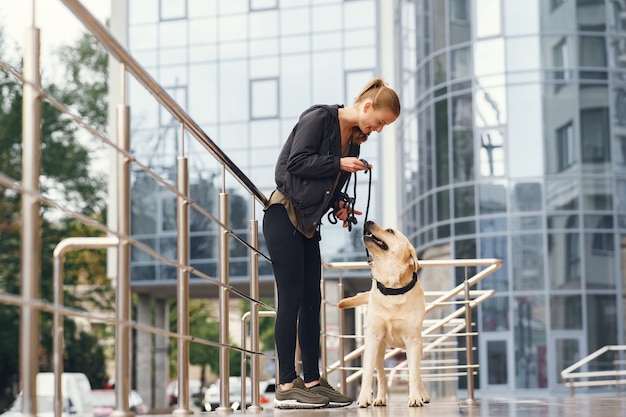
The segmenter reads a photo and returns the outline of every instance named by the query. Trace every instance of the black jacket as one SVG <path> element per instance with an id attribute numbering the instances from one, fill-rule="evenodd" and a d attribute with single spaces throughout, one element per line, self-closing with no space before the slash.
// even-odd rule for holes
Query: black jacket
<path id="1" fill-rule="evenodd" d="M 333 190 L 335 182 L 340 171 L 341 145 L 341 136 L 338 112 L 342 105 L 314 105 L 302 113 L 282 149 L 279 155 L 275 170 L 275 179 L 278 189 L 293 203 L 303 230 L 314 228 L 318 229 L 323 215 L 338 202 L 342 195 L 342 188 L 351 174 L 341 170 L 341 177 Z M 358 157 L 360 149 L 360 145 L 351 144 L 348 155 Z"/>

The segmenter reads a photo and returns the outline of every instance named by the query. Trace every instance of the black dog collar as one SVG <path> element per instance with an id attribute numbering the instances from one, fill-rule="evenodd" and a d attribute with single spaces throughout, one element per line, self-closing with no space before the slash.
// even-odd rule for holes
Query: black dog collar
<path id="1" fill-rule="evenodd" d="M 418 279 L 417 272 L 413 272 L 413 277 L 410 283 L 405 286 L 401 288 L 393 288 L 385 287 L 383 284 L 376 280 L 377 287 L 380 292 L 384 295 L 399 295 L 404 294 L 411 290 L 416 284 Z"/>

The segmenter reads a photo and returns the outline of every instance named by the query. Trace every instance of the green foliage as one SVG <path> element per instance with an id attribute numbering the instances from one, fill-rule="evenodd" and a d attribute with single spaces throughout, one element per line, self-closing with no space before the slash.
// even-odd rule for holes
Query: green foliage
<path id="1" fill-rule="evenodd" d="M 104 220 L 105 194 L 105 180 L 94 175 L 90 153 L 79 136 L 84 133 L 65 115 L 44 100 L 41 107 L 41 181 L 43 194 L 53 191 L 56 200 L 61 200 L 75 209 L 100 221 Z M 108 109 L 101 104 L 106 102 L 106 53 L 97 47 L 93 38 L 83 37 L 77 46 L 81 53 L 76 55 L 67 53 L 63 57 L 71 75 L 67 89 L 52 85 L 44 86 L 46 91 L 67 105 L 73 106 L 80 115 L 99 128 L 105 128 Z M 78 309 L 96 308 L 107 311 L 112 305 L 113 293 L 105 273 L 105 251 L 71 251 L 65 258 L 64 284 L 70 289 L 75 289 L 77 284 L 96 284 L 87 295 L 65 290 L 65 305 Z M 0 70 L 0 173 L 17 181 L 22 178 L 22 85 L 6 73 Z M 20 291 L 20 194 L 0 186 L 0 292 L 16 294 Z M 64 319 L 64 337 L 65 341 L 64 370 L 85 372 L 96 388 L 104 376 L 104 354 L 99 335 L 91 330 L 79 328 L 73 319 Z M 100 231 L 71 219 L 53 219 L 44 214 L 51 210 L 42 205 L 41 230 L 41 297 L 46 300 L 52 300 L 53 252 L 60 240 L 73 236 L 102 236 Z M 0 304 L 0 393 L 18 382 L 19 368 L 19 307 Z M 52 335 L 51 315 L 45 312 L 41 317 L 41 333 L 40 362 L 42 371 L 51 369 Z M 91 74 L 85 79 L 83 74 Z"/>

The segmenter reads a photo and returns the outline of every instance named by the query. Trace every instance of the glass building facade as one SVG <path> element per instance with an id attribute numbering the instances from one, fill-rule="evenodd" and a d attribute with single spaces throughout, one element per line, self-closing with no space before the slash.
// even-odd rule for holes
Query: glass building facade
<path id="1" fill-rule="evenodd" d="M 478 310 L 478 387 L 485 392 L 563 389 L 559 371 L 604 345 L 624 343 L 624 287 L 626 260 L 622 246 L 626 236 L 626 1 L 608 0 L 114 0 L 127 6 L 127 48 L 226 154 L 268 195 L 274 187 L 273 173 L 276 156 L 301 112 L 313 103 L 351 103 L 364 83 L 379 73 L 379 48 L 395 49 L 395 87 L 404 105 L 397 127 L 402 173 L 398 222 L 423 258 L 442 253 L 451 258 L 501 258 L 505 265 L 480 285 L 497 293 Z M 131 82 L 129 100 L 132 110 L 133 152 L 156 172 L 174 177 L 178 129 L 147 94 Z M 132 235 L 160 252 L 175 258 L 175 200 L 160 198 L 157 185 L 138 174 L 134 177 Z M 192 266 L 212 276 L 217 272 L 216 226 L 191 212 Z M 196 159 L 190 144 L 191 196 L 215 215 L 220 169 L 205 157 Z M 336 260 L 363 258 L 360 234 L 326 224 L 322 229 L 323 254 Z M 132 259 L 133 286 L 175 283 L 176 271 L 136 252 Z M 394 8 L 396 35 L 394 45 L 379 45 L 380 5 Z M 370 218 L 381 218 L 381 173 L 374 168 Z M 372 134 L 361 155 L 376 167 L 379 161 L 380 136 Z M 233 254 L 232 279 L 247 278 L 246 250 Z M 363 205 L 367 199 L 367 180 L 360 180 L 357 193 Z M 230 221 L 245 236 L 248 217 Z M 248 203 L 241 197 L 242 213 Z"/>
<path id="2" fill-rule="evenodd" d="M 373 0 L 344 1 L 270 0 L 115 0 L 124 3 L 127 11 L 127 47 L 140 63 L 191 116 L 217 145 L 268 197 L 274 188 L 274 166 L 279 152 L 302 111 L 314 103 L 350 105 L 360 90 L 377 72 L 377 3 Z M 176 174 L 176 157 L 180 151 L 179 127 L 140 86 L 130 81 L 129 103 L 132 109 L 133 151 L 140 161 L 173 182 Z M 133 179 L 132 232 L 136 239 L 175 260 L 175 197 L 170 192 L 162 198 L 155 181 L 138 172 Z M 217 197 L 221 184 L 221 168 L 205 153 L 197 153 L 196 145 L 190 143 L 186 152 L 192 172 L 190 183 L 192 198 L 217 217 Z M 191 210 L 191 266 L 211 276 L 217 275 L 217 229 L 205 217 Z M 322 227 L 323 252 L 335 260 L 365 258 L 359 231 L 348 234 L 339 226 Z M 132 279 L 135 286 L 176 281 L 175 269 L 135 250 L 132 259 Z M 232 195 L 230 225 L 244 238 L 247 234 L 250 202 L 243 196 Z M 231 278 L 248 280 L 248 249 L 235 242 L 231 247 Z M 379 134 L 374 134 L 362 148 L 362 157 L 377 166 Z M 362 176 L 357 188 L 357 203 L 364 213 L 368 195 L 368 177 Z M 261 272 L 266 279 L 272 279 L 270 265 L 261 261 Z M 379 204 L 373 195 L 369 215 L 376 216 Z M 379 172 L 373 170 L 373 185 L 375 189 Z M 232 210 L 232 204 L 239 204 L 240 210 Z"/>
<path id="3" fill-rule="evenodd" d="M 623 295 L 626 264 L 622 243 L 626 235 L 626 31 L 626 2 L 597 0 L 400 0 L 398 13 L 400 62 L 403 101 L 413 103 L 404 107 L 400 139 L 405 150 L 402 224 L 424 259 L 436 249 L 454 258 L 503 258 L 504 266 L 481 284 L 484 289 L 496 289 L 496 295 L 479 307 L 477 322 L 479 332 L 478 357 L 481 366 L 478 381 L 482 390 L 563 389 L 559 371 L 603 346 L 624 343 Z M 613 364 L 589 365 L 594 371 Z"/>

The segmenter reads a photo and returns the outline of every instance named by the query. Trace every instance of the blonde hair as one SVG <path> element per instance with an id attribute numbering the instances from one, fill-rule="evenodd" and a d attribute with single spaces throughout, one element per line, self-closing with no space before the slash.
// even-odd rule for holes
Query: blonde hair
<path id="1" fill-rule="evenodd" d="M 373 104 L 373 108 L 386 108 L 392 111 L 396 116 L 400 116 L 401 107 L 399 98 L 393 89 L 389 88 L 382 78 L 374 78 L 366 84 L 366 85 L 356 98 L 354 103 L 356 104 L 366 99 L 371 99 Z"/>

